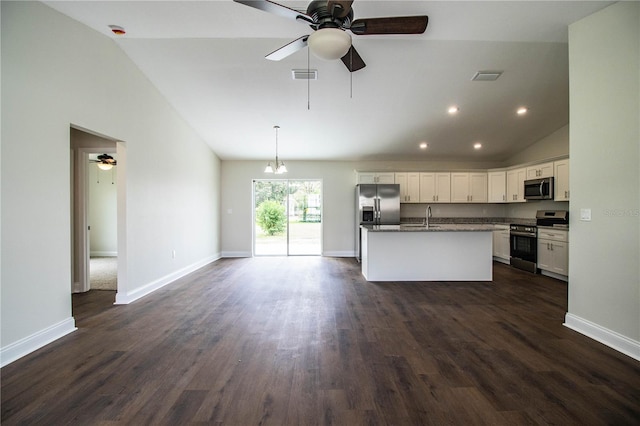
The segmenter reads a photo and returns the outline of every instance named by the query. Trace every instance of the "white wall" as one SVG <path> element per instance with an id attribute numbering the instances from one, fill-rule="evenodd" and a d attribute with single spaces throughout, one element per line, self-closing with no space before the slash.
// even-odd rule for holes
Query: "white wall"
<path id="1" fill-rule="evenodd" d="M 506 165 L 509 166 L 522 164 L 569 156 L 569 125 L 565 125 L 546 137 L 541 139 L 517 154 L 511 157 L 506 161 Z"/>
<path id="2" fill-rule="evenodd" d="M 112 40 L 37 2 L 1 2 L 2 100 L 2 191 L 1 352 L 3 364 L 74 329 L 71 313 L 70 180 L 70 126 L 74 125 L 124 142 L 118 149 L 120 168 L 118 192 L 123 188 L 125 197 L 118 207 L 126 225 L 118 239 L 126 248 L 126 258 L 119 262 L 127 282 L 119 282 L 118 294 L 130 300 L 193 268 L 219 257 L 220 163 L 218 158 L 182 119 Z"/>
<path id="3" fill-rule="evenodd" d="M 640 2 L 619 2 L 570 26 L 569 32 L 570 80 L 571 221 L 569 291 L 567 325 L 632 355 L 640 360 L 640 97 Z M 592 221 L 579 221 L 581 209 L 591 209 Z"/>
<path id="4" fill-rule="evenodd" d="M 494 163 L 434 162 L 403 162 L 397 161 L 375 162 L 285 161 L 290 172 L 283 176 L 288 179 L 323 179 L 323 256 L 353 256 L 355 248 L 355 197 L 356 171 L 422 171 L 436 170 L 445 171 L 486 169 L 498 166 Z M 267 161 L 222 161 L 221 183 L 223 190 L 221 202 L 221 220 L 222 224 L 221 239 L 222 255 L 230 257 L 241 256 L 252 256 L 252 179 L 273 179 L 277 176 L 263 173 Z M 452 204 L 432 205 L 433 213 L 441 217 L 519 217 L 534 218 L 537 209 L 567 209 L 567 203 L 533 202 L 517 208 L 501 204 Z M 401 217 L 423 217 L 425 204 L 410 205 L 402 204 L 401 209 Z"/>
<path id="5" fill-rule="evenodd" d="M 95 164 L 91 164 L 88 169 L 89 173 L 88 181 L 89 193 L 89 199 L 90 251 L 91 256 L 117 256 L 117 172 L 118 168 L 117 166 L 108 171 L 104 171 L 95 166 Z M 117 155 L 112 155 L 117 160 Z"/>

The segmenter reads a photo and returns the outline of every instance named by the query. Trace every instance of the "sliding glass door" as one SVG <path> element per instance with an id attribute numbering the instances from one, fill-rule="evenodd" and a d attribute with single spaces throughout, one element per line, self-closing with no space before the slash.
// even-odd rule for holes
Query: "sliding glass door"
<path id="1" fill-rule="evenodd" d="M 322 215 L 321 180 L 290 180 L 282 179 L 280 180 L 255 180 L 253 189 L 254 207 L 254 255 L 259 256 L 271 255 L 275 256 L 292 255 L 320 255 L 322 250 L 321 238 L 322 234 Z"/>

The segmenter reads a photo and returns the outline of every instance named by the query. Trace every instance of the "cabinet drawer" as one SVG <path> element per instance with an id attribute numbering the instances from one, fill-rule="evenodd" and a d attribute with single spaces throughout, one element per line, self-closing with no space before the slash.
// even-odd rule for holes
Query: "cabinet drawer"
<path id="1" fill-rule="evenodd" d="M 538 239 L 550 240 L 555 241 L 568 242 L 568 231 L 559 230 L 543 229 L 538 228 Z"/>

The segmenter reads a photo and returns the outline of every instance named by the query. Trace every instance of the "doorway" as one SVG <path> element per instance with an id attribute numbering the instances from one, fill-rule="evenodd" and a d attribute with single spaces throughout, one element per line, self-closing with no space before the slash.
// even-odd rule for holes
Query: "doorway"
<path id="1" fill-rule="evenodd" d="M 72 176 L 71 180 L 72 208 L 71 226 L 72 254 L 72 274 L 71 293 L 81 293 L 95 289 L 124 291 L 123 272 L 117 259 L 125 254 L 124 233 L 124 182 L 118 171 L 123 172 L 125 150 L 124 143 L 71 126 L 70 133 Z M 117 161 L 117 165 L 107 171 L 104 166 L 98 169 L 97 155 L 107 154 Z M 113 291 L 112 296 L 114 302 L 118 294 Z"/>
<path id="2" fill-rule="evenodd" d="M 253 230 L 253 251 L 255 256 L 283 256 L 306 255 L 321 255 L 322 251 L 322 180 L 309 180 L 278 179 L 280 180 L 253 180 L 253 189 L 254 223 Z"/>

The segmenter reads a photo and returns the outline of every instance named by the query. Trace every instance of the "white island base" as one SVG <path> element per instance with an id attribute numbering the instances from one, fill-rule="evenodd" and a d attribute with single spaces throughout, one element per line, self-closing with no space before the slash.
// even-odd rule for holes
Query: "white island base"
<path id="1" fill-rule="evenodd" d="M 374 229 L 362 228 L 362 272 L 367 281 L 492 281 L 492 227 L 488 226 L 467 231 L 454 226 L 412 232 L 405 229 L 389 226 L 387 231 L 381 227 Z"/>

